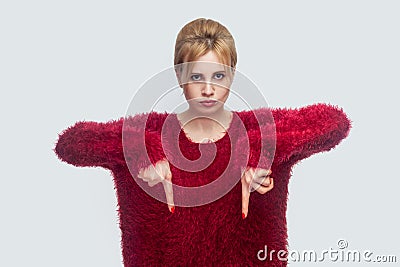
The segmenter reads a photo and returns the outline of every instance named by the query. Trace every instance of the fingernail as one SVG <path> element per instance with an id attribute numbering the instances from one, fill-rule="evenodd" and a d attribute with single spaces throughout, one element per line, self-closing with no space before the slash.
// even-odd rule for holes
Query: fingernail
<path id="1" fill-rule="evenodd" d="M 245 219 L 246 215 L 245 217 L 245 213 L 242 212 L 242 219 Z"/>
<path id="2" fill-rule="evenodd" d="M 173 208 L 172 206 L 170 210 L 172 214 L 173 212 L 174 214 L 175 209 L 174 205 Z"/>

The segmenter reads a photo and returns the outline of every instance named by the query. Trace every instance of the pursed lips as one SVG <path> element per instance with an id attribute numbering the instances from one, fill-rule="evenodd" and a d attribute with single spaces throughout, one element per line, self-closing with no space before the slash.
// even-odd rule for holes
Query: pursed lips
<path id="1" fill-rule="evenodd" d="M 213 103 L 218 101 L 215 100 L 203 100 L 205 101 L 200 101 L 200 103 Z"/>

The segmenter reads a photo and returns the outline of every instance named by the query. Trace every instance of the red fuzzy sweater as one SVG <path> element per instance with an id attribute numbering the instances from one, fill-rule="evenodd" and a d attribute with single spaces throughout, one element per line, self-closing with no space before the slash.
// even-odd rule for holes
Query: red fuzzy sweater
<path id="1" fill-rule="evenodd" d="M 227 134 L 214 143 L 193 143 L 181 129 L 175 114 L 152 112 L 102 123 L 87 121 L 78 122 L 61 133 L 54 150 L 60 159 L 76 166 L 100 166 L 112 171 L 118 199 L 119 222 L 122 234 L 122 253 L 125 266 L 261 266 L 286 266 L 287 262 L 279 259 L 276 254 L 280 250 L 287 251 L 287 229 L 286 216 L 288 185 L 292 167 L 297 162 L 316 153 L 330 150 L 348 135 L 352 124 L 341 109 L 327 104 L 317 104 L 297 109 L 273 109 L 261 108 L 250 111 L 235 112 Z M 136 177 L 139 169 L 164 158 L 170 160 L 173 186 L 198 187 L 216 181 L 223 181 L 198 194 L 174 188 L 175 213 L 169 213 L 162 184 L 151 187 Z M 240 170 L 245 164 L 249 166 L 271 169 L 275 187 L 266 194 L 251 193 L 247 218 L 243 220 L 241 216 L 241 193 Z M 209 203 L 199 206 L 184 206 L 188 199 Z M 227 193 L 213 201 L 215 192 L 224 187 Z M 276 251 L 264 259 L 265 254 L 257 254 L 265 248 Z M 189 167 L 204 165 L 199 171 L 188 171 Z M 207 164 L 207 156 L 213 155 L 217 152 L 212 162 Z M 245 151 L 248 143 L 251 150 Z"/>

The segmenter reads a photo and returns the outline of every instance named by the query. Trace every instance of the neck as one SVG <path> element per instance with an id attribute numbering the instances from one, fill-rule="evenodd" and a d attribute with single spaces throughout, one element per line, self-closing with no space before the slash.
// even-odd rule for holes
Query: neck
<path id="1" fill-rule="evenodd" d="M 201 132 L 207 133 L 212 132 L 217 130 L 221 130 L 221 127 L 227 128 L 230 121 L 230 112 L 222 108 L 217 111 L 211 114 L 204 115 L 200 115 L 199 113 L 189 109 L 182 113 L 182 122 L 185 126 L 185 124 L 190 124 L 190 129 L 196 129 Z"/>

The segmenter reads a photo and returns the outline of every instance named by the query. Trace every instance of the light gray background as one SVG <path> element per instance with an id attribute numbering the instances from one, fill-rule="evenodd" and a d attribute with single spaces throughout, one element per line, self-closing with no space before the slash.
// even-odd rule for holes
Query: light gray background
<path id="1" fill-rule="evenodd" d="M 299 107 L 318 102 L 330 103 L 342 107 L 354 123 L 349 137 L 334 150 L 316 155 L 303 161 L 294 168 L 290 188 L 287 216 L 288 220 L 290 249 L 319 251 L 336 247 L 337 240 L 344 237 L 349 243 L 349 249 L 370 250 L 377 254 L 396 255 L 400 261 L 399 238 L 399 194 L 398 153 L 399 149 L 398 100 L 400 61 L 399 15 L 400 5 L 398 1 L 277 1 L 260 4 L 226 1 L 158 1 L 137 2 L 129 1 L 4 1 L 0 4 L 0 22 L 1 154 L 2 169 L 0 191 L 0 266 L 122 266 L 116 199 L 110 171 L 99 168 L 77 168 L 59 161 L 52 149 L 60 131 L 80 120 L 106 121 L 124 116 L 133 93 L 146 79 L 173 64 L 173 51 L 176 34 L 183 25 L 198 17 L 212 18 L 227 26 L 235 38 L 238 52 L 238 69 L 249 76 L 260 88 L 272 107 Z M 292 266 L 310 266 L 310 263 L 292 263 Z M 353 266 L 354 264 L 334 263 L 338 265 Z"/>

